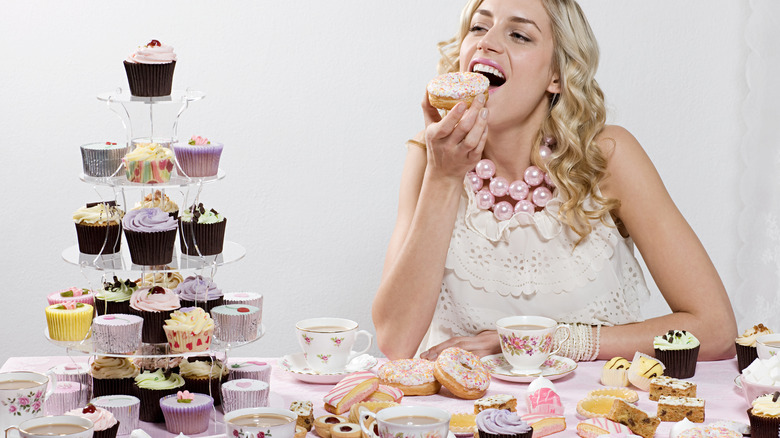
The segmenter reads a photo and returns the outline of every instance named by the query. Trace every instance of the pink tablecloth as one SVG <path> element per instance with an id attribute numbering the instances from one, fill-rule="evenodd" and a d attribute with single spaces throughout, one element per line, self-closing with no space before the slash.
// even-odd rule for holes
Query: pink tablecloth
<path id="1" fill-rule="evenodd" d="M 736 359 L 724 361 L 698 363 L 696 375 L 690 379 L 698 385 L 697 395 L 706 401 L 706 422 L 726 420 L 748 423 L 746 412 L 748 405 L 739 389 L 733 382 L 738 373 Z M 315 417 L 326 414 L 323 408 L 322 397 L 332 388 L 333 384 L 314 384 L 301 382 L 292 375 L 278 367 L 275 359 L 236 358 L 232 360 L 262 360 L 274 364 L 270 386 L 271 391 L 270 406 L 288 408 L 293 400 L 311 400 L 315 407 Z M 576 425 L 580 420 L 576 413 L 576 404 L 590 390 L 602 387 L 599 382 L 603 361 L 580 364 L 574 372 L 554 381 L 565 407 L 567 430 L 553 437 L 576 437 Z M 45 371 L 56 365 L 73 361 L 86 361 L 87 357 L 16 357 L 10 359 L 0 368 L 0 372 L 18 370 Z M 445 390 L 434 396 L 406 397 L 402 402 L 406 405 L 434 405 L 452 412 L 473 412 L 473 401 L 457 399 Z M 523 397 L 528 384 L 509 382 L 493 379 L 488 394 L 510 394 L 518 398 L 518 412 L 526 413 Z M 224 433 L 221 410 L 217 408 L 209 431 L 195 436 L 202 437 Z M 141 423 L 143 429 L 155 437 L 172 437 L 177 436 L 167 432 L 162 424 Z M 646 392 L 638 391 L 641 396 L 637 406 L 648 412 L 655 413 L 657 404 L 649 400 Z M 661 423 L 655 436 L 666 438 L 672 423 Z M 307 438 L 316 438 L 313 428 Z"/>

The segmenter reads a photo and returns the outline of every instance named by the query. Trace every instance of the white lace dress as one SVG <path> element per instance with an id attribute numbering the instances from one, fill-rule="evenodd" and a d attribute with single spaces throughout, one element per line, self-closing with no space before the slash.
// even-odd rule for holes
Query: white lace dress
<path id="1" fill-rule="evenodd" d="M 621 236 L 610 217 L 606 225 L 594 220 L 592 232 L 575 248 L 579 236 L 556 218 L 561 201 L 555 196 L 543 210 L 534 214 L 521 213 L 506 221 L 497 221 L 491 211 L 479 210 L 472 192 L 465 185 L 447 256 L 441 290 L 432 322 L 420 346 L 419 353 L 454 336 L 474 335 L 485 330 L 495 330 L 495 321 L 504 316 L 517 315 L 543 315 L 561 322 L 596 324 L 609 326 L 641 321 L 640 303 L 650 295 L 641 269 L 633 253 L 633 241 Z"/>

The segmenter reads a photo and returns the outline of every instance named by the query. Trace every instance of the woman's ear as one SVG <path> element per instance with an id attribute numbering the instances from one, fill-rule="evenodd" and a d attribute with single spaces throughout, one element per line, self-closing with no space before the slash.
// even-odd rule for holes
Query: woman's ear
<path id="1" fill-rule="evenodd" d="M 547 91 L 552 94 L 560 94 L 561 90 L 560 77 L 558 73 L 553 73 L 551 80 L 548 86 Z"/>

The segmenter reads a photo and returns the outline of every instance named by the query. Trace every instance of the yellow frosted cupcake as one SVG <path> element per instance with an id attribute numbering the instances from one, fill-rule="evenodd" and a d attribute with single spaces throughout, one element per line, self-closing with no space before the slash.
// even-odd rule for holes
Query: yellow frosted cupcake
<path id="1" fill-rule="evenodd" d="M 210 316 L 201 307 L 191 307 L 187 308 L 182 308 L 171 313 L 170 318 L 165 321 L 164 329 L 171 351 L 177 353 L 198 352 L 205 351 L 211 346 L 211 339 L 214 329 L 214 322 Z"/>
<path id="2" fill-rule="evenodd" d="M 68 302 L 47 306 L 45 311 L 50 339 L 61 341 L 80 341 L 88 337 L 93 315 L 93 306 L 84 303 Z"/>
<path id="3" fill-rule="evenodd" d="M 152 183 L 165 183 L 169 181 L 174 167 L 174 155 L 171 149 L 164 147 L 157 143 L 139 143 L 134 150 L 128 153 L 123 159 L 125 165 L 127 181 L 147 184 Z"/>

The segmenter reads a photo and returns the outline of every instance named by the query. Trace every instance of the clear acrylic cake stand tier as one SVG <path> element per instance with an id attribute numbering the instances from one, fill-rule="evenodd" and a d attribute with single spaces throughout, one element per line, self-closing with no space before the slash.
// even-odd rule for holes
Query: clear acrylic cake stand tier
<path id="1" fill-rule="evenodd" d="M 133 96 L 128 89 L 118 88 L 113 91 L 101 93 L 97 95 L 98 100 L 107 102 L 126 103 L 161 104 L 172 104 L 197 101 L 205 98 L 205 93 L 191 89 L 179 90 L 172 90 L 171 95 L 165 96 L 149 97 Z"/>
<path id="2" fill-rule="evenodd" d="M 223 250 L 221 254 L 206 256 L 189 256 L 178 251 L 179 247 L 177 242 L 172 260 L 164 265 L 139 265 L 132 263 L 129 251 L 126 244 L 122 246 L 121 251 L 115 254 L 97 255 L 85 254 L 80 252 L 77 244 L 65 249 L 62 253 L 63 259 L 67 262 L 83 268 L 89 268 L 102 271 L 142 271 L 146 272 L 163 271 L 182 269 L 200 269 L 229 264 L 241 260 L 246 254 L 245 248 L 240 244 L 230 241 L 224 241 Z"/>
<path id="3" fill-rule="evenodd" d="M 83 172 L 79 174 L 80 180 L 84 182 L 92 185 L 121 188 L 142 189 L 147 189 L 154 190 L 159 189 L 188 187 L 193 185 L 210 183 L 224 179 L 227 174 L 221 169 L 218 170 L 217 175 L 208 177 L 187 177 L 176 172 L 171 175 L 170 181 L 163 183 L 156 183 L 152 184 L 131 182 L 127 180 L 123 167 L 115 176 L 107 177 L 92 177 L 84 174 Z"/>
<path id="4" fill-rule="evenodd" d="M 226 352 L 234 348 L 240 347 L 257 341 L 264 336 L 266 331 L 264 324 L 259 324 L 256 338 L 248 341 L 232 342 L 223 341 L 212 337 L 211 347 L 207 350 L 198 352 L 173 353 L 175 352 L 160 354 L 148 354 L 136 352 L 126 354 L 112 353 L 102 353 L 94 351 L 91 338 L 78 341 L 61 341 L 52 339 L 49 334 L 48 327 L 44 328 L 44 335 L 49 342 L 59 347 L 72 351 L 76 351 L 90 355 L 134 358 L 138 357 L 149 358 L 170 358 L 183 357 L 200 356 L 213 352 Z M 144 346 L 156 346 L 165 351 L 166 344 L 144 344 Z"/>

